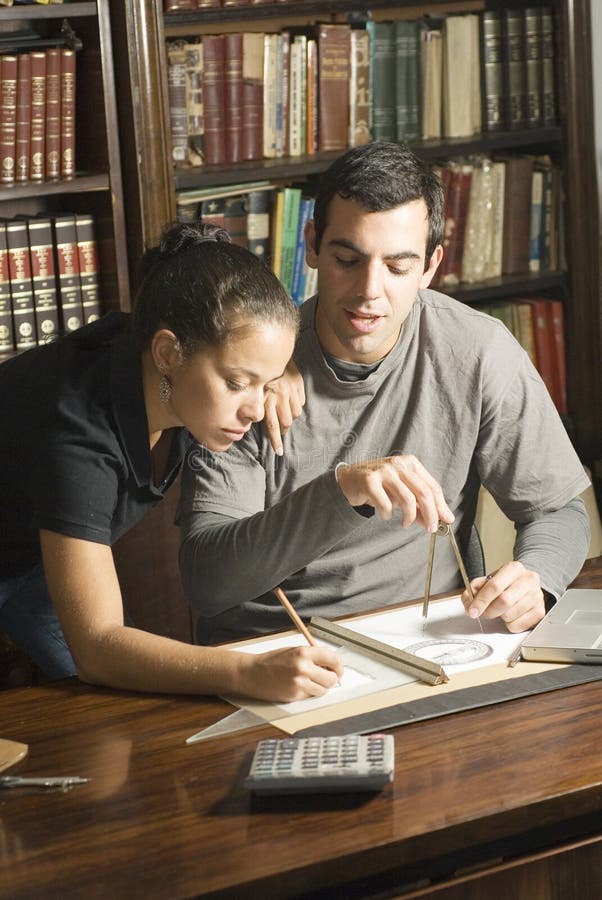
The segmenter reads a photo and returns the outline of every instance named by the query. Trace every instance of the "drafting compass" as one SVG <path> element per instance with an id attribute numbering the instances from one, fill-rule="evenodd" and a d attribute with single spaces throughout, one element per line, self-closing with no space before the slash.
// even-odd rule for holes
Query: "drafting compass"
<path id="1" fill-rule="evenodd" d="M 465 587 L 471 599 L 474 600 L 474 595 L 452 528 L 448 523 L 439 522 L 438 528 L 431 536 L 427 566 L 425 590 L 422 613 L 424 619 L 428 616 L 428 611 L 430 595 L 430 590 L 435 548 L 436 541 L 438 536 L 448 536 L 450 540 Z M 479 618 L 478 620 L 480 628 L 482 632 L 482 625 Z"/>

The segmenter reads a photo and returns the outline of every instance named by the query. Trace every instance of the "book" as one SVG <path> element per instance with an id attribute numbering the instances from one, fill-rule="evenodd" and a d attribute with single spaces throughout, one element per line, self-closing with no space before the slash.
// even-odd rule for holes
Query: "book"
<path id="1" fill-rule="evenodd" d="M 13 184 L 15 179 L 16 133 L 17 111 L 17 73 L 18 69 L 17 56 L 5 54 L 0 57 L 0 181 L 5 184 Z"/>
<path id="2" fill-rule="evenodd" d="M 45 163 L 44 167 L 46 180 L 55 180 L 61 177 L 61 133 L 62 129 L 61 108 L 61 51 L 57 48 L 48 48 L 46 52 L 46 103 L 45 126 Z"/>
<path id="3" fill-rule="evenodd" d="M 466 217 L 466 222 L 462 256 L 461 281 L 469 283 L 483 280 L 488 277 L 493 251 L 494 229 L 494 203 L 496 199 L 496 190 L 495 173 L 491 161 L 488 157 L 482 156 L 473 158 L 473 166 Z"/>
<path id="4" fill-rule="evenodd" d="M 348 142 L 350 147 L 360 146 L 369 142 L 371 138 L 370 124 L 371 120 L 370 58 L 370 33 L 364 29 L 353 29 L 350 34 L 350 72 L 349 95 L 349 133 Z"/>
<path id="5" fill-rule="evenodd" d="M 282 220 L 282 230 L 280 250 L 280 269 L 279 276 L 282 283 L 289 294 L 291 293 L 298 234 L 299 219 L 301 196 L 301 188 L 285 187 L 283 191 L 284 197 Z"/>
<path id="6" fill-rule="evenodd" d="M 247 201 L 247 233 L 248 249 L 262 260 L 267 263 L 269 252 L 270 224 L 270 210 L 272 194 L 272 189 L 263 189 L 249 193 Z"/>
<path id="7" fill-rule="evenodd" d="M 525 66 L 525 92 L 524 103 L 525 123 L 528 128 L 536 128 L 541 126 L 543 119 L 541 103 L 542 97 L 542 43 L 540 10 L 535 7 L 528 7 L 522 10 L 524 18 L 523 31 Z"/>
<path id="8" fill-rule="evenodd" d="M 225 162 L 234 163 L 242 161 L 243 157 L 242 147 L 243 127 L 243 37 L 242 33 L 228 33 L 223 36 L 224 56 L 224 113 L 225 135 Z"/>
<path id="9" fill-rule="evenodd" d="M 396 84 L 395 90 L 396 102 L 396 141 L 417 141 L 421 136 L 421 112 L 420 33 L 418 20 L 397 20 L 394 24 Z"/>
<path id="10" fill-rule="evenodd" d="M 263 107 L 264 111 L 263 122 L 263 157 L 268 158 L 277 158 L 277 108 L 278 86 L 278 58 L 279 36 L 275 34 L 264 34 L 264 42 L 263 93 Z"/>
<path id="11" fill-rule="evenodd" d="M 280 278 L 281 270 L 281 255 L 282 239 L 284 204 L 284 189 L 281 188 L 275 191 L 271 208 L 270 225 L 270 248 L 269 263 L 276 276 Z"/>
<path id="12" fill-rule="evenodd" d="M 101 316 L 100 302 L 99 265 L 97 241 L 95 235 L 95 225 L 93 216 L 89 214 L 75 214 L 75 224 L 79 274 L 83 314 L 83 324 L 88 324 Z"/>
<path id="13" fill-rule="evenodd" d="M 249 160 L 261 159 L 263 154 L 263 96 L 264 34 L 251 32 L 242 34 L 242 48 L 243 54 L 242 77 L 243 104 L 242 123 L 242 160 Z"/>
<path id="14" fill-rule="evenodd" d="M 539 272 L 541 268 L 541 254 L 542 238 L 543 216 L 543 196 L 544 178 L 543 171 L 535 166 L 532 173 L 531 187 L 530 224 L 529 249 L 529 259 L 528 264 L 530 272 Z"/>
<path id="15" fill-rule="evenodd" d="M 35 181 L 43 181 L 45 171 L 45 106 L 46 84 L 46 52 L 30 52 L 31 91 L 31 120 L 30 143 L 30 162 L 29 179 Z"/>
<path id="16" fill-rule="evenodd" d="M 27 224 L 31 265 L 31 275 L 35 316 L 37 336 L 37 341 L 40 345 L 57 339 L 59 335 L 59 318 L 55 272 L 53 243 L 52 224 L 50 218 L 28 218 Z"/>
<path id="17" fill-rule="evenodd" d="M 483 104 L 482 120 L 484 131 L 493 132 L 505 129 L 504 94 L 504 79 L 502 45 L 502 13 L 498 10 L 484 10 L 480 17 L 481 31 L 482 100 Z"/>
<path id="18" fill-rule="evenodd" d="M 504 214 L 506 166 L 504 160 L 493 160 L 492 165 L 495 176 L 495 194 L 493 216 L 493 236 L 491 250 L 491 262 L 487 272 L 487 277 L 491 279 L 502 275 L 503 256 Z"/>
<path id="19" fill-rule="evenodd" d="M 201 39 L 186 41 L 184 46 L 185 56 L 185 78 L 186 134 L 187 162 L 192 166 L 200 166 L 205 162 L 204 130 L 203 89 L 202 83 L 203 63 L 203 45 Z"/>
<path id="20" fill-rule="evenodd" d="M 17 99 L 15 145 L 15 182 L 25 182 L 29 179 L 30 157 L 31 105 L 31 59 L 29 53 L 22 53 L 18 55 L 17 72 Z"/>
<path id="21" fill-rule="evenodd" d="M 430 27 L 430 24 L 422 23 L 420 31 L 421 89 L 421 131 L 423 139 L 440 139 L 442 127 L 442 104 L 443 50 L 442 32 L 440 27 Z"/>
<path id="22" fill-rule="evenodd" d="M 559 414 L 564 416 L 568 414 L 566 368 L 566 358 L 563 305 L 558 299 L 548 302 L 548 312 L 552 336 L 552 349 L 555 391 L 556 403 Z"/>
<path id="23" fill-rule="evenodd" d="M 534 331 L 533 318 L 533 311 L 530 304 L 518 301 L 516 304 L 516 318 L 517 332 L 516 337 L 529 356 L 534 366 L 537 367 L 537 360 Z"/>
<path id="24" fill-rule="evenodd" d="M 204 115 L 205 156 L 207 164 L 222 164 L 226 162 L 226 125 L 224 116 L 225 106 L 225 63 L 224 40 L 223 35 L 208 35 L 203 38 L 203 93 Z"/>
<path id="25" fill-rule="evenodd" d="M 63 331 L 70 332 L 79 328 L 83 323 L 83 312 L 75 219 L 74 215 L 64 214 L 52 218 L 54 242 L 55 262 Z"/>
<path id="26" fill-rule="evenodd" d="M 6 233 L 11 296 L 11 302 L 16 350 L 22 351 L 36 346 L 37 339 L 32 285 L 31 278 L 31 266 L 27 228 L 27 223 L 23 220 L 8 220 L 6 224 Z"/>
<path id="27" fill-rule="evenodd" d="M 349 113 L 350 43 L 350 27 L 346 25 L 323 25 L 318 26 L 319 111 L 319 151 L 343 150 L 347 148 Z"/>
<path id="28" fill-rule="evenodd" d="M 232 243 L 247 248 L 248 244 L 247 231 L 247 197 L 241 193 L 241 195 L 230 197 L 224 199 L 224 226 L 231 238 Z"/>
<path id="29" fill-rule="evenodd" d="M 445 19 L 444 30 L 443 78 L 443 128 L 445 137 L 461 137 L 470 136 L 481 129 L 481 91 L 480 87 L 481 75 L 479 44 L 479 20 L 474 14 L 449 16 Z"/>
<path id="30" fill-rule="evenodd" d="M 306 92 L 306 83 L 307 39 L 305 35 L 296 35 L 290 45 L 289 103 L 289 156 L 302 156 L 306 151 Z"/>
<path id="31" fill-rule="evenodd" d="M 13 352 L 15 348 L 14 341 L 14 332 L 11 305 L 10 275 L 7 242 L 6 227 L 4 223 L 0 223 L 0 357 L 4 356 Z"/>
<path id="32" fill-rule="evenodd" d="M 541 64 L 542 72 L 541 83 L 542 94 L 541 98 L 542 124 L 546 126 L 555 125 L 557 121 L 556 106 L 554 35 L 554 24 L 553 13 L 550 7 L 541 7 Z"/>
<path id="33" fill-rule="evenodd" d="M 506 158 L 506 168 L 504 214 L 503 254 L 502 269 L 504 274 L 527 273 L 529 269 L 530 215 L 531 209 L 531 186 L 534 157 L 516 155 Z"/>
<path id="34" fill-rule="evenodd" d="M 395 41 L 394 24 L 390 22 L 378 22 L 368 21 L 365 26 L 370 35 L 371 75 L 372 136 L 374 140 L 386 140 L 395 141 L 397 136 L 396 127 L 396 108 Z"/>
<path id="35" fill-rule="evenodd" d="M 61 167 L 61 177 L 65 178 L 74 177 L 76 168 L 75 155 L 75 113 L 76 91 L 76 54 L 74 50 L 62 48 L 61 53 L 61 135 L 60 139 Z"/>
<path id="36" fill-rule="evenodd" d="M 171 160 L 174 165 L 184 165 L 188 160 L 188 130 L 186 84 L 186 71 L 187 63 L 185 41 L 169 41 L 167 45 L 167 81 L 171 135 Z"/>
<path id="37" fill-rule="evenodd" d="M 448 167 L 448 184 L 445 196 L 445 227 L 443 243 L 443 258 L 439 269 L 438 282 L 444 285 L 456 284 L 460 282 L 462 273 L 462 259 L 464 243 L 464 238 L 470 193 L 470 185 L 472 177 L 472 165 L 461 162 L 451 162 Z"/>
<path id="38" fill-rule="evenodd" d="M 226 229 L 225 216 L 225 210 L 226 198 L 217 197 L 204 200 L 200 205 L 200 218 L 202 222 L 212 224 L 220 228 Z"/>
<path id="39" fill-rule="evenodd" d="M 290 294 L 296 305 L 300 305 L 303 301 L 307 274 L 305 260 L 305 227 L 308 221 L 313 216 L 313 210 L 314 202 L 313 198 L 302 196 L 300 201 L 295 252 L 293 271 Z"/>
<path id="40" fill-rule="evenodd" d="M 310 155 L 316 154 L 319 144 L 319 134 L 318 111 L 319 105 L 318 52 L 316 39 L 308 37 L 306 56 L 306 118 L 305 129 L 306 135 L 305 152 Z"/>
<path id="41" fill-rule="evenodd" d="M 537 368 L 548 391 L 554 402 L 558 407 L 558 400 L 556 393 L 554 370 L 553 341 L 549 311 L 549 301 L 544 299 L 528 298 L 523 301 L 531 306 L 535 347 L 537 363 Z"/>
<path id="42" fill-rule="evenodd" d="M 526 118 L 524 101 L 526 84 L 526 66 L 524 52 L 524 18 L 521 9 L 504 9 L 504 27 L 503 31 L 504 47 L 504 87 L 506 99 L 506 128 L 510 130 L 517 130 L 525 127 Z"/>
<path id="43" fill-rule="evenodd" d="M 559 174 L 548 155 L 535 158 L 535 170 L 540 172 L 542 177 L 542 189 L 540 243 L 539 249 L 540 263 L 540 270 L 547 271 L 552 270 L 552 259 L 555 254 L 553 246 L 555 227 L 555 179 Z"/>
<path id="44" fill-rule="evenodd" d="M 277 37 L 276 56 L 276 74 L 277 80 L 275 94 L 275 102 L 276 154 L 278 158 L 290 155 L 289 133 L 290 111 L 290 58 L 291 36 L 290 32 L 285 30 L 280 32 Z"/>

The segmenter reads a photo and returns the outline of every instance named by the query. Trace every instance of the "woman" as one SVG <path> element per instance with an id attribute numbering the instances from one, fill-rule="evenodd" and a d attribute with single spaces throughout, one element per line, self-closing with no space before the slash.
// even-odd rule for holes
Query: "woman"
<path id="1" fill-rule="evenodd" d="M 115 312 L 53 344 L 24 353 L 0 366 L 0 404 L 2 427 L 0 442 L 0 627 L 53 678 L 76 674 L 84 681 L 127 689 L 193 693 L 233 693 L 274 700 L 288 700 L 324 693 L 342 674 L 338 655 L 323 648 L 299 648 L 256 655 L 184 644 L 125 625 L 122 599 L 110 546 L 160 500 L 176 476 L 192 437 L 213 451 L 225 451 L 264 415 L 265 398 L 274 388 L 292 353 L 297 327 L 297 312 L 275 276 L 249 252 L 230 243 L 226 233 L 211 226 L 175 225 L 144 258 L 143 279 L 132 316 Z"/>

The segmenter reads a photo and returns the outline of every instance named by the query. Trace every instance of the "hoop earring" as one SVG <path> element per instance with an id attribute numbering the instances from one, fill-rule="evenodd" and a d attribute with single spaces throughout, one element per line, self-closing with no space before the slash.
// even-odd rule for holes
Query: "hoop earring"
<path id="1" fill-rule="evenodd" d="M 159 385 L 158 393 L 159 399 L 161 403 L 166 404 L 170 402 L 172 391 L 172 386 L 169 380 L 165 374 L 162 375 Z"/>

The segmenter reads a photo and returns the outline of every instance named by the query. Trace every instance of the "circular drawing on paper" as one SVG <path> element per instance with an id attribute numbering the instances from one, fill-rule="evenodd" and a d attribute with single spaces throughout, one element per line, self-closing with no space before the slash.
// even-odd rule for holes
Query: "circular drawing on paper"
<path id="1" fill-rule="evenodd" d="M 484 659 L 493 653 L 493 648 L 487 644 L 473 639 L 455 638 L 448 639 L 432 639 L 419 642 L 404 648 L 408 652 L 413 653 L 423 658 L 436 662 L 441 665 L 459 665 Z"/>

